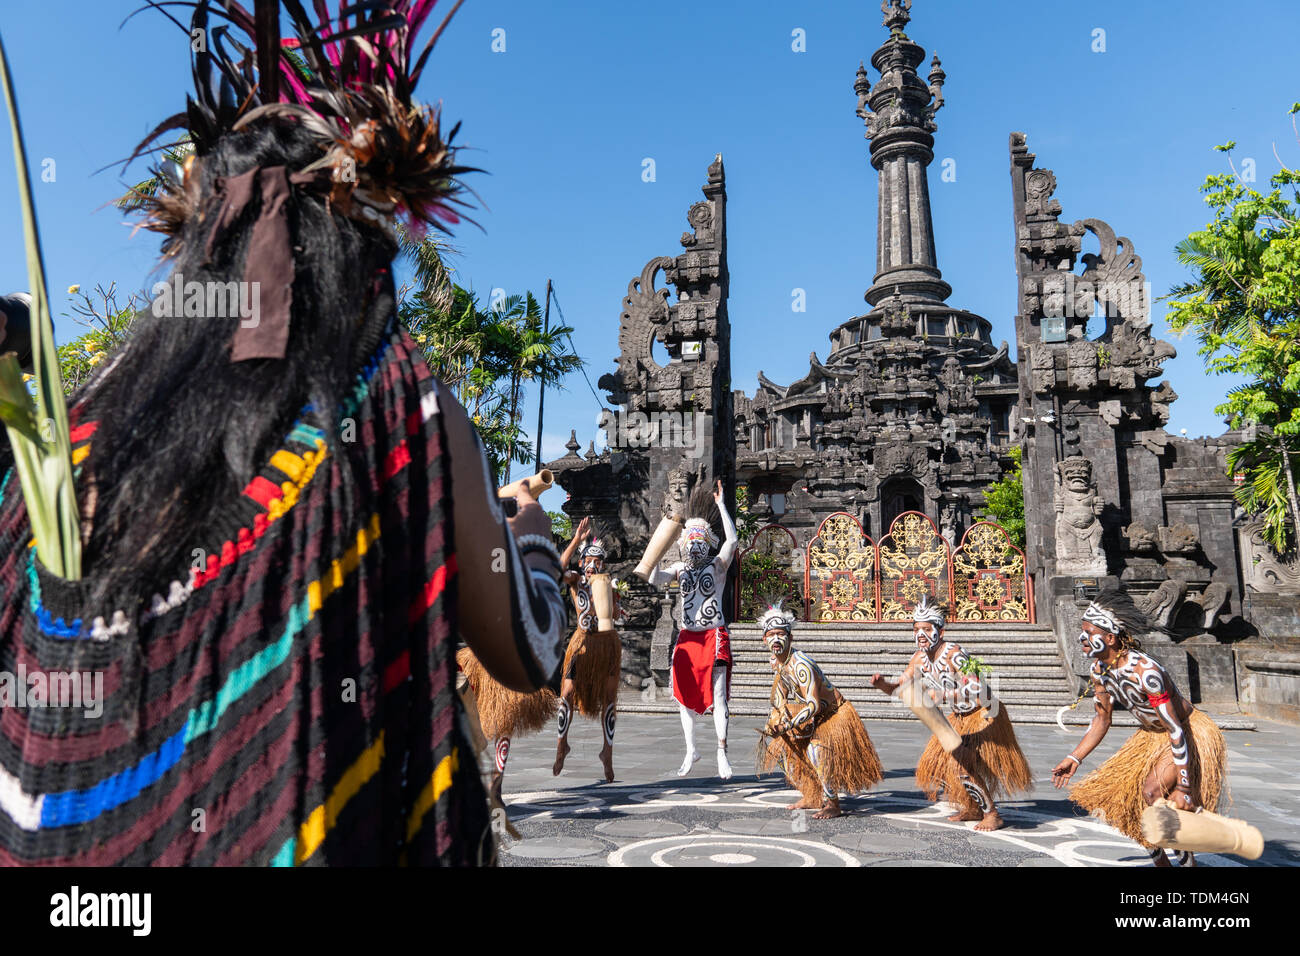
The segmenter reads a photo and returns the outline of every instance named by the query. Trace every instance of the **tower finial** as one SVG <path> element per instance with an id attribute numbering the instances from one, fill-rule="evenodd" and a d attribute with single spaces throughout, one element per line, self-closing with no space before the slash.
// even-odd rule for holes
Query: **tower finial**
<path id="1" fill-rule="evenodd" d="M 882 0 L 883 25 L 892 32 L 901 32 L 910 20 L 910 11 L 912 4 L 912 0 Z"/>

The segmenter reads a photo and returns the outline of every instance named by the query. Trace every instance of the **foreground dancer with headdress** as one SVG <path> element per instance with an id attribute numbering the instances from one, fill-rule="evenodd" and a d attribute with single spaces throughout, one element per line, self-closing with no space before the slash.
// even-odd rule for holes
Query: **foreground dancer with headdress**
<path id="1" fill-rule="evenodd" d="M 57 577 L 39 562 L 22 496 L 11 479 L 0 496 L 0 671 L 42 670 L 105 678 L 95 710 L 5 708 L 0 753 L 0 864 L 470 865 L 494 858 L 486 801 L 456 695 L 455 638 L 461 634 L 490 674 L 512 691 L 529 692 L 558 677 L 564 643 L 559 561 L 545 513 L 527 490 L 508 526 L 475 431 L 451 392 L 433 380 L 417 347 L 395 319 L 393 220 L 415 229 L 453 220 L 459 168 L 434 111 L 410 100 L 424 60 L 414 36 L 433 3 L 394 0 L 313 26 L 298 3 L 285 3 L 299 35 L 292 58 L 279 39 L 279 5 L 258 2 L 256 20 L 237 3 L 197 1 L 190 27 L 211 39 L 195 56 L 196 89 L 186 111 L 158 128 L 187 130 L 194 157 L 147 202 L 173 268 L 166 289 L 186 288 L 183 305 L 160 292 L 123 345 L 75 398 L 70 413 L 84 547 L 81 580 Z M 259 318 L 210 307 L 188 289 L 239 289 L 243 282 Z M 239 62 L 222 52 L 241 29 Z"/>
<path id="2" fill-rule="evenodd" d="M 1032 772 L 1020 747 L 1004 703 L 994 698 L 983 681 L 980 667 L 958 644 L 943 637 L 946 620 L 944 608 L 925 593 L 913 611 L 914 631 L 918 647 L 898 683 L 891 683 L 876 673 L 871 682 L 875 688 L 891 695 L 901 685 L 917 678 L 940 707 L 951 706 L 948 722 L 962 738 L 962 745 L 948 755 L 933 734 L 917 763 L 916 781 L 933 801 L 941 794 L 959 810 L 949 818 L 953 821 L 976 821 L 975 830 L 990 831 L 1006 826 L 994 803 L 994 796 L 1028 792 L 1033 786 Z"/>
<path id="3" fill-rule="evenodd" d="M 1157 867 L 1171 866 L 1165 850 L 1146 841 L 1141 824 L 1143 810 L 1165 798 L 1181 811 L 1216 810 L 1226 775 L 1226 743 L 1216 723 L 1184 698 L 1161 663 L 1141 651 L 1136 634 L 1157 630 L 1126 593 L 1114 587 L 1105 591 L 1084 611 L 1079 639 L 1085 653 L 1092 661 L 1090 672 L 1095 690 L 1095 714 L 1080 744 L 1052 770 L 1054 787 L 1061 789 L 1109 731 L 1115 706 L 1130 711 L 1141 726 L 1118 751 L 1070 790 L 1070 800 L 1144 846 Z M 1178 858 L 1181 865 L 1195 865 L 1192 853 L 1182 852 Z"/>
<path id="4" fill-rule="evenodd" d="M 733 774 L 727 755 L 728 706 L 732 660 L 728 632 L 722 606 L 726 577 L 738 540 L 734 524 L 724 503 L 722 485 L 719 480 L 711 498 L 706 484 L 699 484 L 690 495 L 688 517 L 679 539 L 679 551 L 687 558 L 663 570 L 655 569 L 649 581 L 656 586 L 665 587 L 676 579 L 679 584 L 681 629 L 672 654 L 672 689 L 677 702 L 687 751 L 677 775 L 685 776 L 700 756 L 695 744 L 694 714 L 712 713 L 718 742 L 717 763 L 720 777 L 728 780 Z M 711 526 L 714 515 L 722 522 L 725 537 L 716 556 L 709 557 L 718 540 Z"/>
<path id="5" fill-rule="evenodd" d="M 581 715 L 601 720 L 603 743 L 600 757 L 607 782 L 614 782 L 612 758 L 622 649 L 619 633 L 611 625 L 621 622 L 622 615 L 617 592 L 611 587 L 604 570 L 607 551 L 598 534 L 581 548 L 579 571 L 565 570 L 564 581 L 570 588 L 578 623 L 566 650 L 561 689 L 557 709 L 557 749 L 553 775 L 561 773 L 570 748 L 567 742 L 575 704 Z M 581 542 L 585 541 L 590 527 L 590 520 L 584 517 L 562 557 L 562 566 L 567 570 Z M 611 605 L 612 618 L 602 626 L 598 610 L 603 600 L 598 592 L 602 588 Z"/>
<path id="6" fill-rule="evenodd" d="M 883 779 L 882 765 L 861 719 L 852 704 L 845 699 L 810 656 L 793 648 L 792 632 L 795 616 L 783 610 L 780 601 L 770 602 L 759 620 L 775 673 L 770 698 L 773 709 L 762 731 L 758 771 L 765 772 L 780 766 L 788 782 L 800 792 L 802 798 L 788 809 L 817 808 L 814 819 L 827 819 L 842 816 L 838 793 L 853 795 L 865 791 Z"/>

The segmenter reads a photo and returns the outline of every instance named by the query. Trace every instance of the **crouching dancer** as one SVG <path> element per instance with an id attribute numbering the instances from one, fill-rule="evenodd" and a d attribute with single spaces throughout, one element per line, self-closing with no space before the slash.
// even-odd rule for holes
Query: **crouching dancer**
<path id="1" fill-rule="evenodd" d="M 1216 810 L 1226 771 L 1226 747 L 1222 733 L 1210 717 L 1193 707 L 1179 692 L 1163 665 L 1141 651 L 1134 635 L 1154 628 L 1125 592 L 1113 589 L 1103 593 L 1085 610 L 1079 640 L 1092 663 L 1091 674 L 1095 689 L 1095 715 L 1081 743 L 1053 769 L 1053 786 L 1061 789 L 1109 731 L 1115 706 L 1129 710 L 1141 726 L 1117 752 L 1070 790 L 1070 799 L 1145 847 L 1157 867 L 1171 866 L 1165 851 L 1146 841 L 1141 828 L 1141 812 L 1161 798 L 1170 799 L 1181 811 Z M 1178 855 L 1180 865 L 1195 865 L 1191 852 Z"/>
<path id="2" fill-rule="evenodd" d="M 1009 795 L 1032 790 L 1033 778 L 1004 705 L 988 692 L 978 664 L 957 644 L 944 639 L 945 611 L 926 594 L 914 609 L 914 633 L 918 647 L 898 684 L 889 682 L 877 674 L 872 677 L 872 686 L 888 694 L 917 676 L 939 706 L 952 706 L 949 723 L 962 738 L 962 745 L 948 755 L 932 735 L 917 765 L 917 783 L 934 801 L 942 791 L 946 800 L 959 808 L 950 821 L 976 821 L 975 830 L 990 831 L 1006 826 L 992 799 L 998 793 Z"/>
<path id="3" fill-rule="evenodd" d="M 775 675 L 771 691 L 772 712 L 763 730 L 759 763 L 760 773 L 780 766 L 791 786 L 799 790 L 802 798 L 789 809 L 817 809 L 814 819 L 828 819 L 842 815 L 839 799 L 841 790 L 851 795 L 865 791 L 883 779 L 883 767 L 858 713 L 833 685 L 813 659 L 792 646 L 793 615 L 783 611 L 779 601 L 770 605 L 760 619 Z"/>

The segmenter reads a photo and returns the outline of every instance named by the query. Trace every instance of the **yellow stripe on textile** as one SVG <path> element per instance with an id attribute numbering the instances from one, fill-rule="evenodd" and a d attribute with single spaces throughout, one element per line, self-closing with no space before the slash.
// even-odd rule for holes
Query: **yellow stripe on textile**
<path id="1" fill-rule="evenodd" d="M 459 749 L 454 747 L 450 754 L 439 762 L 429 781 L 420 792 L 408 822 L 407 841 L 412 841 L 421 828 L 424 816 L 436 803 L 441 796 L 452 784 L 454 772 L 459 769 Z"/>
<path id="2" fill-rule="evenodd" d="M 293 482 L 298 483 L 306 466 L 303 458 L 284 449 L 280 449 L 273 454 L 270 460 L 270 464 L 285 474 Z"/>
<path id="3" fill-rule="evenodd" d="M 342 585 L 345 576 L 356 570 L 362 558 L 381 533 L 379 514 L 371 515 L 368 525 L 357 533 L 355 544 L 351 547 L 339 558 L 332 562 L 331 567 L 321 575 L 321 578 L 309 584 L 307 590 L 307 601 L 309 614 L 313 616 L 322 606 L 325 599 Z"/>
<path id="4" fill-rule="evenodd" d="M 344 807 L 360 790 L 378 770 L 384 757 L 384 736 L 382 731 L 374 744 L 365 750 L 343 775 L 325 802 L 314 810 L 300 827 L 297 847 L 295 864 L 299 865 L 309 859 L 323 841 L 327 833 L 333 827 Z"/>

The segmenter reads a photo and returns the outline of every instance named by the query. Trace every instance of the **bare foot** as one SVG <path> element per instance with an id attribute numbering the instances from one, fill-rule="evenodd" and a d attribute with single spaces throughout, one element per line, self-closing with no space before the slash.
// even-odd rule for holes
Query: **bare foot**
<path id="1" fill-rule="evenodd" d="M 972 810 L 962 810 L 946 818 L 951 822 L 963 822 L 980 821 L 984 819 L 984 815 L 980 811 L 971 809 Z"/>
<path id="2" fill-rule="evenodd" d="M 557 776 L 562 772 L 567 755 L 570 753 L 571 749 L 567 743 L 567 740 L 561 739 L 557 745 L 556 759 L 553 766 L 553 775 Z"/>
<path id="3" fill-rule="evenodd" d="M 604 770 L 606 782 L 610 783 L 614 782 L 615 776 L 612 761 L 612 747 L 602 748 L 600 753 L 600 757 Z"/>
<path id="4" fill-rule="evenodd" d="M 991 809 L 988 813 L 984 814 L 980 822 L 977 823 L 974 828 L 977 831 L 986 832 L 1001 829 L 1007 825 L 996 809 Z"/>
<path id="5" fill-rule="evenodd" d="M 813 818 L 821 820 L 839 817 L 843 815 L 838 798 L 827 802 L 821 810 L 813 815 Z"/>
<path id="6" fill-rule="evenodd" d="M 1166 853 L 1162 851 L 1157 855 L 1153 857 L 1153 863 L 1156 868 L 1172 868 L 1173 864 L 1170 862 Z"/>
<path id="7" fill-rule="evenodd" d="M 787 810 L 814 809 L 819 808 L 821 804 L 817 801 L 806 798 L 802 798 L 797 802 L 787 806 Z"/>
<path id="8" fill-rule="evenodd" d="M 678 777 L 684 777 L 689 773 L 694 763 L 700 759 L 700 755 L 697 751 L 693 750 L 687 754 L 677 772 Z"/>

